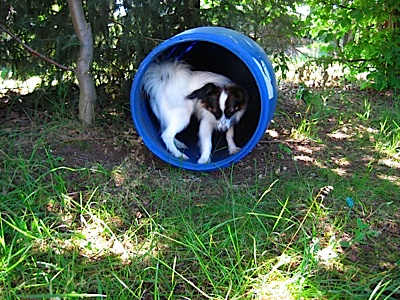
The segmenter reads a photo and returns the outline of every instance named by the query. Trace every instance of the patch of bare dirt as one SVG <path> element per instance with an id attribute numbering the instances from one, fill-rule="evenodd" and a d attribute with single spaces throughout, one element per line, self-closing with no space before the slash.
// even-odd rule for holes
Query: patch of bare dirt
<path id="1" fill-rule="evenodd" d="M 324 138 L 323 142 L 310 139 L 293 139 L 291 130 L 300 120 L 299 115 L 303 113 L 307 108 L 304 100 L 299 97 L 299 86 L 295 84 L 285 84 L 280 87 L 277 112 L 267 132 L 250 154 L 240 161 L 233 170 L 234 174 L 234 180 L 238 183 L 249 183 L 273 172 L 277 175 L 282 176 L 305 169 L 312 177 L 316 177 L 319 170 L 323 168 L 336 169 L 338 176 L 346 176 L 351 172 L 350 168 L 358 168 L 360 164 L 347 164 L 342 158 L 352 152 L 359 156 L 358 149 L 352 149 L 353 145 L 349 139 L 353 133 L 339 131 L 336 125 L 338 120 L 327 120 L 319 131 Z M 93 129 L 82 129 L 78 122 L 60 130 L 56 129 L 45 138 L 53 154 L 64 160 L 64 164 L 71 167 L 87 166 L 98 164 L 112 168 L 120 165 L 125 159 L 132 160 L 139 165 L 144 165 L 162 171 L 171 168 L 168 164 L 159 159 L 149 151 L 137 134 L 128 111 L 119 112 L 119 122 L 115 123 L 108 119 L 109 115 L 105 114 L 97 127 Z M 11 132 L 17 128 L 21 131 L 40 130 L 40 126 L 52 120 L 55 115 L 47 110 L 33 110 L 32 103 L 24 108 L 22 97 L 14 93 L 9 93 L 0 100 L 0 124 L 5 132 Z M 345 97 L 355 105 L 360 105 L 369 92 L 365 91 L 338 89 L 332 93 L 332 97 L 341 98 L 345 92 Z M 232 170 L 224 170 L 211 173 L 208 177 L 213 179 L 223 176 Z M 391 100 L 391 95 L 381 94 L 376 94 L 376 101 L 384 102 Z M 370 163 L 372 157 L 365 157 L 365 164 Z M 335 105 L 340 105 L 341 101 L 335 101 Z M 338 106 L 339 110 L 348 108 Z"/>

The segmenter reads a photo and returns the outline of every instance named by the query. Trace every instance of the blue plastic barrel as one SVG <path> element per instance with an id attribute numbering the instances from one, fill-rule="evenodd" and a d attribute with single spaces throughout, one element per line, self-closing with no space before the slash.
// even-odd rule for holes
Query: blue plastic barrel
<path id="1" fill-rule="evenodd" d="M 149 150 L 162 160 L 172 165 L 189 170 L 200 171 L 210 171 L 227 167 L 240 160 L 248 154 L 257 144 L 264 134 L 275 112 L 277 100 L 277 90 L 275 74 L 269 59 L 263 49 L 254 41 L 248 37 L 236 31 L 220 27 L 197 27 L 183 32 L 163 42 L 150 52 L 140 65 L 132 84 L 130 99 L 132 117 L 137 130 Z M 177 59 L 186 61 L 198 70 L 204 70 L 222 74 L 246 88 L 250 97 L 250 101 L 247 111 L 235 128 L 235 143 L 243 149 L 234 155 L 229 155 L 224 133 L 213 132 L 213 153 L 209 164 L 198 164 L 197 160 L 200 156 L 198 145 L 198 122 L 193 118 L 187 129 L 177 135 L 178 139 L 184 142 L 189 148 L 184 153 L 189 156 L 189 160 L 184 161 L 173 156 L 166 148 L 164 143 L 161 139 L 159 124 L 150 107 L 149 101 L 144 98 L 141 83 L 145 72 L 152 62 L 166 59 Z"/>

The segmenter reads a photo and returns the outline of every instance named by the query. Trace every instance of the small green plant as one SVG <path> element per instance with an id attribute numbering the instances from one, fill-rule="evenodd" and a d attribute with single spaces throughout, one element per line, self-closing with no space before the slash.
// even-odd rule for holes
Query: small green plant
<path id="1" fill-rule="evenodd" d="M 363 102 L 363 112 L 361 113 L 356 113 L 356 114 L 361 120 L 366 121 L 370 118 L 372 107 L 371 109 L 371 104 L 368 99 L 365 98 Z"/>
<path id="2" fill-rule="evenodd" d="M 300 85 L 296 93 L 296 100 L 302 100 L 306 101 L 311 97 L 311 93 L 309 88 L 304 85 Z"/>
<path id="3" fill-rule="evenodd" d="M 280 151 L 278 155 L 278 156 L 280 159 L 284 158 L 285 155 L 287 155 L 291 156 L 293 152 L 289 147 L 283 144 L 278 144 L 278 147 Z"/>
<path id="4" fill-rule="evenodd" d="M 371 229 L 369 225 L 367 223 L 363 222 L 361 218 L 357 218 L 356 221 L 356 227 L 353 231 L 353 233 L 354 237 L 349 241 L 340 241 L 340 245 L 343 247 L 349 247 L 354 244 L 358 243 L 367 244 L 372 238 L 377 237 L 379 233 L 376 231 Z"/>
<path id="5" fill-rule="evenodd" d="M 294 139 L 302 140 L 305 139 L 313 139 L 315 136 L 316 127 L 319 121 L 318 119 L 312 119 L 302 118 L 297 128 L 292 128 L 291 137 Z"/>
<path id="6" fill-rule="evenodd" d="M 390 121 L 390 118 L 386 118 L 382 121 L 380 121 L 378 134 L 376 135 L 378 139 L 378 148 L 385 150 L 389 153 L 394 154 L 398 153 L 400 148 L 400 125 L 394 120 Z"/>

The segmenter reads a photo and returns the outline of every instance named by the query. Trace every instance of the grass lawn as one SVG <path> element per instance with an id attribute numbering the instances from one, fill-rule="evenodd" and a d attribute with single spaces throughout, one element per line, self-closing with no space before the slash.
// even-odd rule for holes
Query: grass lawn
<path id="1" fill-rule="evenodd" d="M 400 299 L 400 98 L 398 94 L 339 88 L 325 89 L 300 88 L 290 84 L 281 85 L 278 107 L 274 120 L 265 136 L 248 156 L 232 167 L 209 173 L 190 172 L 169 166 L 151 154 L 135 131 L 127 109 L 107 107 L 100 111 L 96 128 L 84 129 L 69 115 L 72 110 L 64 100 L 73 96 L 67 93 L 58 106 L 57 95 L 33 96 L 5 95 L 0 103 L 0 299 L 324 299 Z"/>

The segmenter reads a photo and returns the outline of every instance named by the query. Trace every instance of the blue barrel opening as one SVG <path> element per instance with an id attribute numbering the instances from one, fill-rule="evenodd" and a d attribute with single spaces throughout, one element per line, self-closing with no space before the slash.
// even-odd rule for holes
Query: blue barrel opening
<path id="1" fill-rule="evenodd" d="M 139 67 L 132 84 L 130 99 L 132 117 L 136 128 L 146 146 L 160 159 L 172 165 L 194 171 L 210 171 L 227 167 L 240 160 L 248 154 L 257 144 L 265 132 L 275 112 L 277 99 L 277 91 L 275 74 L 267 56 L 261 47 L 249 37 L 230 29 L 218 27 L 199 27 L 179 34 L 165 41 L 150 52 Z M 190 160 L 184 161 L 173 156 L 166 148 L 160 136 L 160 129 L 158 121 L 151 109 L 149 102 L 144 96 L 141 87 L 143 76 L 149 66 L 153 61 L 175 59 L 184 60 L 198 70 L 210 71 L 224 75 L 245 88 L 249 94 L 250 100 L 247 111 L 235 128 L 235 143 L 243 150 L 233 155 L 229 155 L 225 135 L 216 131 L 213 134 L 213 150 L 210 164 L 198 164 L 197 160 L 200 156 L 198 145 L 198 121 L 193 117 L 190 124 L 183 132 L 178 134 L 177 138 L 185 143 L 190 148 L 184 151 Z"/>

